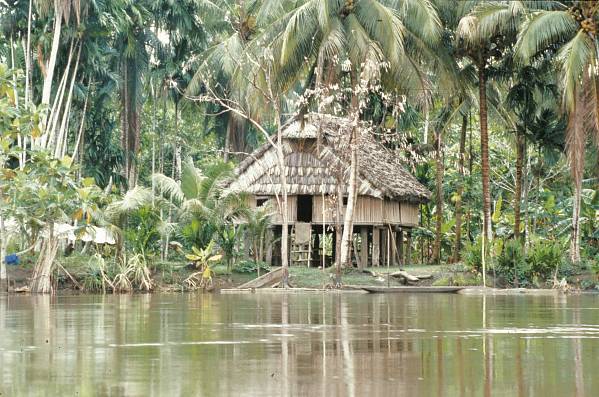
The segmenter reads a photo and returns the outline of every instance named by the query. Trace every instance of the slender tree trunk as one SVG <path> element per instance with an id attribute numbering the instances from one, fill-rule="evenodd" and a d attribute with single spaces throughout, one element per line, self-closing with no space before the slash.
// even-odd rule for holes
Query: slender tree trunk
<path id="1" fill-rule="evenodd" d="M 523 168 L 525 148 L 525 140 L 523 135 L 519 128 L 516 131 L 516 173 L 514 203 L 514 237 L 516 240 L 520 240 L 521 217 L 522 183 L 523 185 Z"/>
<path id="2" fill-rule="evenodd" d="M 91 79 L 88 85 L 88 91 L 86 94 L 83 108 L 77 137 L 75 142 L 74 151 L 72 156 L 74 160 L 78 162 L 80 166 L 80 173 L 83 166 L 83 162 L 84 154 L 83 150 L 84 144 L 84 138 L 85 122 L 86 116 L 89 97 L 89 91 L 91 90 L 92 82 Z"/>
<path id="3" fill-rule="evenodd" d="M 72 101 L 73 90 L 76 78 L 81 54 L 82 44 L 80 44 L 73 72 L 68 94 L 67 101 L 63 110 L 62 119 L 59 131 L 58 132 L 58 140 L 55 155 L 55 157 L 62 158 L 66 154 L 67 146 L 68 129 L 69 121 L 70 109 Z"/>
<path id="4" fill-rule="evenodd" d="M 343 233 L 341 243 L 341 256 L 340 261 L 342 266 L 347 267 L 351 267 L 351 253 L 350 255 L 353 231 L 353 218 L 355 206 L 355 201 L 357 186 L 358 160 L 358 152 L 357 147 L 359 146 L 358 137 L 358 120 L 356 115 L 354 120 L 354 124 L 352 128 L 350 142 L 350 152 L 351 158 L 350 163 L 348 191 L 348 201 L 345 211 Z"/>
<path id="5" fill-rule="evenodd" d="M 491 224 L 491 203 L 490 188 L 489 165 L 489 143 L 487 119 L 488 118 L 487 109 L 486 76 L 486 66 L 483 64 L 478 67 L 479 87 L 480 124 L 481 150 L 482 176 L 483 204 L 483 210 L 484 226 L 483 231 L 488 247 L 492 239 Z M 487 248 L 485 255 L 489 252 Z"/>
<path id="6" fill-rule="evenodd" d="M 524 243 L 524 250 L 526 251 L 528 244 L 529 240 L 528 236 L 530 235 L 529 230 L 529 194 L 530 188 L 528 178 L 531 162 L 530 157 L 526 156 L 525 157 L 526 164 L 523 164 L 522 179 L 522 207 L 521 212 L 523 212 L 524 233 L 523 237 Z"/>
<path id="7" fill-rule="evenodd" d="M 31 66 L 31 36 L 32 16 L 32 12 L 33 0 L 29 0 L 28 15 L 27 38 L 26 42 L 25 57 L 25 106 L 28 107 L 30 98 Z"/>
<path id="8" fill-rule="evenodd" d="M 465 176 L 465 158 L 466 136 L 468 119 L 466 115 L 463 115 L 462 122 L 459 145 L 458 172 L 460 176 L 460 181 L 458 184 L 455 205 L 455 238 L 452 262 L 456 263 L 460 261 L 461 244 L 462 234 L 462 202 L 464 190 Z"/>
<path id="9" fill-rule="evenodd" d="M 5 229 L 4 218 L 1 214 L 0 216 L 0 293 L 8 291 L 8 281 L 6 265 L 5 261 L 7 246 L 7 241 L 8 237 Z"/>
<path id="10" fill-rule="evenodd" d="M 173 160 L 175 169 L 174 174 L 175 180 L 180 180 L 182 171 L 182 154 L 181 150 L 182 150 L 179 140 L 178 121 L 179 116 L 178 103 L 175 103 L 175 128 L 174 135 L 175 133 L 174 143 L 174 147 Z"/>
<path id="11" fill-rule="evenodd" d="M 442 132 L 438 131 L 436 133 L 435 145 L 436 147 L 435 155 L 436 171 L 436 187 L 435 191 L 436 199 L 436 215 L 435 238 L 433 250 L 433 260 L 435 264 L 441 264 L 441 245 L 443 217 L 443 185 L 444 169 L 442 147 Z"/>
<path id="12" fill-rule="evenodd" d="M 575 190 L 573 206 L 572 225 L 572 231 L 570 249 L 570 259 L 573 263 L 577 263 L 581 261 L 580 250 L 580 209 L 581 205 L 582 185 L 582 180 L 580 180 L 575 182 Z"/>
<path id="13" fill-rule="evenodd" d="M 343 182 L 343 177 L 339 176 L 337 187 L 337 212 L 335 232 L 335 268 L 336 272 L 335 277 L 335 285 L 340 287 L 341 283 L 341 269 L 342 245 L 343 231 L 342 227 L 343 225 L 342 218 L 341 214 L 343 214 L 343 188 L 342 190 Z M 340 173 L 342 174 L 342 170 Z"/>
<path id="14" fill-rule="evenodd" d="M 230 147 L 231 136 L 233 133 L 232 129 L 233 129 L 234 122 L 233 117 L 234 117 L 232 112 L 230 112 L 226 130 L 224 146 L 223 155 L 223 159 L 224 163 L 229 161 L 229 157 Z"/>
<path id="15" fill-rule="evenodd" d="M 59 243 L 58 239 L 54 234 L 54 223 L 50 223 L 48 238 L 43 239 L 41 251 L 33 271 L 31 290 L 32 293 L 48 293 L 52 292 L 51 281 L 51 274 L 52 268 L 57 252 Z"/>
<path id="16" fill-rule="evenodd" d="M 54 154 L 56 147 L 60 144 L 58 135 L 57 134 L 57 126 L 60 113 L 65 96 L 64 95 L 70 71 L 73 54 L 74 44 L 72 40 L 69 50 L 67 64 L 54 97 L 53 104 L 50 110 L 48 118 L 44 127 L 44 134 L 42 137 L 42 143 L 43 147 L 49 150 Z"/>
<path id="17" fill-rule="evenodd" d="M 62 13 L 57 1 L 55 1 L 55 10 L 52 45 L 49 59 L 46 68 L 45 67 L 46 72 L 44 79 L 42 94 L 42 105 L 49 105 L 54 74 L 54 71 L 56 63 L 60 41 L 62 22 Z"/>
<path id="18" fill-rule="evenodd" d="M 155 144 L 157 120 L 156 99 L 155 89 L 153 84 L 151 84 L 152 102 L 152 109 L 153 107 L 152 116 L 152 153 L 151 168 L 152 176 L 151 180 L 152 200 L 152 207 L 154 207 L 155 195 L 156 190 L 154 176 L 156 173 L 156 155 L 155 150 L 156 142 Z"/>
<path id="19" fill-rule="evenodd" d="M 283 288 L 289 288 L 289 250 L 288 246 L 289 240 L 288 200 L 288 192 L 286 172 L 285 159 L 283 149 L 283 141 L 281 119 L 281 114 L 279 105 L 275 99 L 274 104 L 277 128 L 277 142 L 276 147 L 282 193 L 281 209 L 282 213 L 282 226 L 281 249 L 281 259 L 283 271 L 282 279 L 281 283 Z"/>

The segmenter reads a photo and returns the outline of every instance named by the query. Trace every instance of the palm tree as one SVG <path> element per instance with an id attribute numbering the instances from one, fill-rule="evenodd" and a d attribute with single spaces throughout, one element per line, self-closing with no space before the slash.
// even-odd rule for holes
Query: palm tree
<path id="1" fill-rule="evenodd" d="M 523 180 L 523 169 L 528 140 L 537 138 L 537 121 L 542 114 L 547 111 L 557 113 L 557 100 L 556 96 L 557 90 L 553 80 L 553 66 L 547 59 L 536 66 L 525 66 L 517 68 L 515 75 L 514 83 L 510 88 L 506 98 L 506 103 L 508 107 L 515 115 L 514 127 L 516 135 L 516 170 L 514 204 L 514 238 L 519 239 L 521 226 L 521 208 Z"/>
<path id="2" fill-rule="evenodd" d="M 460 54 L 470 60 L 477 70 L 478 84 L 478 97 L 480 130 L 483 203 L 483 234 L 485 241 L 489 242 L 492 238 L 491 219 L 491 198 L 489 170 L 488 98 L 488 82 L 495 72 L 495 68 L 506 53 L 516 41 L 517 28 L 529 10 L 525 1 L 501 1 L 489 3 L 470 4 L 471 10 L 459 22 L 456 32 Z M 545 6 L 544 2 L 539 2 L 538 6 Z M 485 244 L 487 248 L 490 244 Z"/>
<path id="3" fill-rule="evenodd" d="M 598 92 L 599 86 L 599 78 L 597 71 L 598 54 L 596 48 L 597 22 L 599 18 L 599 1 L 574 1 L 572 2 L 559 2 L 557 8 L 550 10 L 540 10 L 533 13 L 531 18 L 523 25 L 516 46 L 517 50 L 516 54 L 522 61 L 531 61 L 557 51 L 557 61 L 559 65 L 559 80 L 563 97 L 563 105 L 568 115 L 568 123 L 566 141 L 566 147 L 574 185 L 574 203 L 573 207 L 570 258 L 574 262 L 580 262 L 580 213 L 585 150 L 588 135 L 593 134 L 599 138 L 598 117 L 597 111 L 599 104 Z"/>
<path id="4" fill-rule="evenodd" d="M 180 223 L 184 224 L 185 235 L 192 240 L 193 245 L 200 247 L 207 245 L 209 240 L 215 239 L 224 251 L 229 271 L 231 267 L 239 229 L 238 220 L 247 216 L 248 209 L 246 195 L 224 194 L 222 184 L 225 179 L 231 176 L 231 165 L 227 163 L 217 163 L 210 166 L 203 172 L 194 165 L 192 160 L 188 158 L 183 163 L 180 182 L 162 174 L 153 174 L 153 180 L 160 194 L 171 202 L 176 212 L 175 217 Z"/>
<path id="5" fill-rule="evenodd" d="M 348 0 L 344 1 L 324 0 L 309 0 L 301 2 L 272 25 L 258 40 L 274 39 L 275 57 L 280 62 L 276 71 L 278 85 L 283 92 L 300 76 L 308 76 L 307 86 L 322 87 L 339 83 L 347 85 L 353 93 L 348 100 L 349 106 L 348 116 L 356 123 L 360 117 L 359 92 L 371 83 L 380 82 L 389 88 L 398 89 L 417 86 L 422 89 L 425 78 L 418 68 L 418 61 L 413 51 L 417 49 L 430 51 L 430 45 L 438 40 L 440 27 L 436 12 L 427 0 L 406 1 L 400 8 L 398 2 L 381 0 Z M 350 152 L 350 164 L 347 207 L 344 219 L 340 265 L 349 265 L 353 215 L 358 171 L 357 128 L 352 128 L 348 137 Z M 365 82 L 365 87 L 359 88 Z"/>

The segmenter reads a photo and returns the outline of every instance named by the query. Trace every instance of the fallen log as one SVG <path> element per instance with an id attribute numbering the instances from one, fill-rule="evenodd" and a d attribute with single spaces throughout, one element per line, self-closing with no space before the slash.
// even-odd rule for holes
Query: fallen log
<path id="1" fill-rule="evenodd" d="M 248 282 L 237 287 L 237 289 L 260 288 L 271 286 L 280 282 L 282 278 L 283 272 L 283 268 L 281 267 L 274 270 Z"/>
<path id="2" fill-rule="evenodd" d="M 400 278 L 404 278 L 409 281 L 412 282 L 416 282 L 420 281 L 420 278 L 408 273 L 409 272 L 403 271 L 399 271 L 389 274 L 393 277 Z"/>

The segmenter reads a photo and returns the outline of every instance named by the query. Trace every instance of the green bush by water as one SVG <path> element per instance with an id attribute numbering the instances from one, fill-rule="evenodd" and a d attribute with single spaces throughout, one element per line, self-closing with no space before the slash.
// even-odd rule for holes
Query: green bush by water
<path id="1" fill-rule="evenodd" d="M 500 254 L 496 259 L 494 269 L 496 277 L 505 285 L 513 287 L 525 287 L 531 285 L 531 267 L 527 260 L 522 246 L 520 242 L 521 241 L 513 240 L 506 241 Z"/>
<path id="2" fill-rule="evenodd" d="M 549 280 L 554 274 L 558 274 L 560 265 L 563 263 L 563 253 L 564 251 L 560 244 L 552 241 L 536 240 L 531 245 L 528 250 L 527 257 L 533 277 L 536 277 L 540 280 Z"/>
<path id="3" fill-rule="evenodd" d="M 477 273 L 482 273 L 482 242 L 480 236 L 473 242 L 467 243 L 464 249 L 463 256 L 463 260 L 466 267 L 471 271 Z"/>
<path id="4" fill-rule="evenodd" d="M 238 263 L 232 270 L 236 273 L 257 273 L 259 267 L 260 268 L 261 275 L 270 271 L 270 267 L 267 263 L 260 261 L 256 262 L 251 260 L 245 260 Z"/>

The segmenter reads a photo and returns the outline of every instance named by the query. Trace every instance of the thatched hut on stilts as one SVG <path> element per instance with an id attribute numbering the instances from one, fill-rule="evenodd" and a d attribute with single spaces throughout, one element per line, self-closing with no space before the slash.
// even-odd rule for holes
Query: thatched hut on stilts
<path id="1" fill-rule="evenodd" d="M 288 215 L 290 232 L 289 251 L 291 265 L 323 266 L 331 264 L 335 258 L 335 228 L 342 227 L 347 197 L 349 174 L 349 150 L 344 144 L 351 124 L 347 119 L 310 113 L 301 120 L 292 120 L 284 127 L 283 138 L 288 194 Z M 360 135 L 359 155 L 359 168 L 356 206 L 354 212 L 354 234 L 353 261 L 358 267 L 409 264 L 412 229 L 419 224 L 419 204 L 427 202 L 431 193 L 404 168 L 398 159 L 369 133 L 363 131 Z M 234 177 L 226 187 L 228 191 L 249 193 L 252 207 L 271 205 L 273 209 L 272 224 L 266 259 L 273 265 L 280 265 L 281 212 L 279 202 L 281 191 L 276 149 L 267 143 L 252 153 L 237 166 Z"/>

